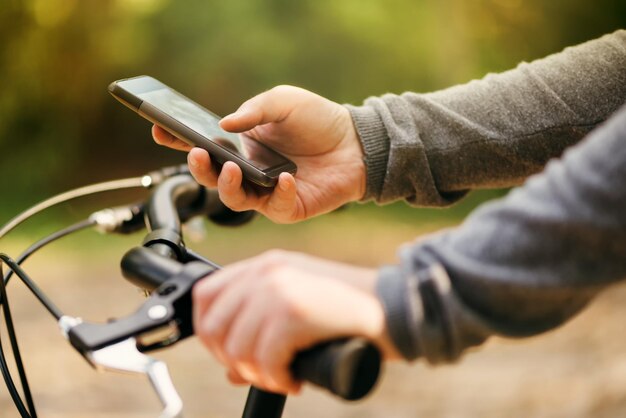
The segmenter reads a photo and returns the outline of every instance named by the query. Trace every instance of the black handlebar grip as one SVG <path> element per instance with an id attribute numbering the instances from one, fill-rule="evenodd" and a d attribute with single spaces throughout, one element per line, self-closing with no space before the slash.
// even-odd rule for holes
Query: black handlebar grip
<path id="1" fill-rule="evenodd" d="M 220 200 L 218 192 L 212 189 L 205 189 L 204 210 L 210 220 L 219 225 L 232 227 L 242 225 L 253 220 L 257 214 L 255 211 L 251 210 L 239 212 L 234 211 L 225 206 Z"/>
<path id="2" fill-rule="evenodd" d="M 233 227 L 242 225 L 247 223 L 253 220 L 258 213 L 252 210 L 236 212 L 225 207 L 222 211 L 209 215 L 209 219 L 218 225 L 227 226 Z"/>
<path id="3" fill-rule="evenodd" d="M 381 366 L 381 355 L 378 349 L 362 338 L 353 338 L 333 341 L 315 346 L 298 354 L 291 366 L 291 370 L 295 378 L 299 380 L 305 380 L 328 390 L 332 393 L 346 400 L 357 400 L 362 398 L 370 392 L 377 382 Z"/>

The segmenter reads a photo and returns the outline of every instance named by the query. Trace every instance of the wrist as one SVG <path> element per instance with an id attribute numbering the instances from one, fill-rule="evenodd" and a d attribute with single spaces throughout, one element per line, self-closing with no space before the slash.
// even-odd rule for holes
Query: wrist
<path id="1" fill-rule="evenodd" d="M 363 269 L 360 273 L 353 276 L 346 273 L 344 277 L 354 276 L 355 280 L 347 281 L 365 295 L 365 300 L 363 304 L 364 308 L 360 316 L 363 320 L 364 324 L 364 337 L 374 343 L 381 352 L 385 360 L 398 360 L 402 359 L 401 353 L 396 349 L 389 332 L 385 309 L 383 304 L 377 293 L 378 271 L 373 269 Z"/>
<path id="2" fill-rule="evenodd" d="M 380 350 L 382 355 L 385 360 L 399 360 L 403 358 L 399 351 L 395 347 L 388 330 L 384 307 L 379 299 L 375 295 L 371 295 L 367 311 L 368 312 L 365 316 L 368 325 L 366 329 L 365 337 L 369 340 Z"/>
<path id="3" fill-rule="evenodd" d="M 359 107 L 348 105 L 343 106 L 348 110 L 351 118 L 352 125 L 362 157 L 364 178 L 364 192 L 359 200 L 378 199 L 381 195 L 387 168 L 387 164 L 389 157 L 390 145 L 387 131 L 381 117 L 373 107 L 369 106 L 361 106 Z"/>
<path id="4" fill-rule="evenodd" d="M 351 114 L 349 110 L 346 106 L 341 106 L 344 131 L 341 141 L 346 150 L 346 159 L 350 161 L 353 166 L 354 181 L 353 182 L 353 192 L 350 201 L 358 201 L 363 199 L 366 193 L 367 187 L 367 173 L 364 149 L 362 144 Z"/>

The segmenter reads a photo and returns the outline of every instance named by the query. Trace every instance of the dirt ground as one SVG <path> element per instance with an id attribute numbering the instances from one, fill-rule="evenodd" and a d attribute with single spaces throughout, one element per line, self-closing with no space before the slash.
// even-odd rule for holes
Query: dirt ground
<path id="1" fill-rule="evenodd" d="M 430 367 L 422 363 L 386 365 L 382 380 L 373 394 L 365 400 L 357 403 L 342 402 L 317 389 L 307 388 L 301 396 L 288 399 L 284 417 L 425 417 L 625 417 L 626 411 L 626 286 L 617 286 L 608 290 L 580 315 L 564 327 L 542 336 L 520 341 L 494 339 L 453 366 Z M 129 418 L 158 417 L 159 404 L 147 380 L 134 376 L 97 373 L 78 355 L 60 335 L 53 320 L 21 286 L 14 283 L 9 291 L 24 357 L 40 418 L 118 417 Z M 128 314 L 143 300 L 132 287 L 121 279 L 116 264 L 104 261 L 118 254 L 81 259 L 64 249 L 39 258 L 31 264 L 29 270 L 58 305 L 70 314 L 97 321 Z M 184 402 L 187 418 L 240 417 L 247 389 L 229 386 L 221 366 L 209 356 L 194 338 L 156 355 L 167 361 L 176 386 Z M 307 246 L 291 247 L 329 256 L 339 247 L 343 247 L 342 259 L 348 261 L 366 260 L 371 264 L 391 261 L 397 244 L 415 235 L 415 230 L 401 225 L 378 237 L 390 251 L 356 245 L 367 241 L 367 234 L 377 230 L 373 225 L 361 236 L 352 236 L 349 244 L 343 241 L 341 229 L 337 230 L 331 247 L 321 245 L 320 236 L 331 232 L 314 225 L 275 242 L 268 239 L 263 245 L 289 247 L 289 239 L 308 242 Z M 0 389 L 0 417 L 19 417 L 3 385 Z M 227 251 L 218 246 L 208 246 L 203 251 L 218 253 Z M 260 247 L 250 244 L 249 253 L 259 252 Z"/>

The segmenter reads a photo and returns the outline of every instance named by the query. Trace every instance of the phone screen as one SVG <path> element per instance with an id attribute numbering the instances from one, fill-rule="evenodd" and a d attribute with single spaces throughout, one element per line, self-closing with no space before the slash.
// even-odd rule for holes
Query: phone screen
<path id="1" fill-rule="evenodd" d="M 286 159 L 257 141 L 244 135 L 227 132 L 219 127 L 220 118 L 182 95 L 168 88 L 162 88 L 137 94 L 138 97 L 180 122 L 204 137 L 238 155 L 249 162 L 258 169 L 263 170 L 284 164 Z"/>

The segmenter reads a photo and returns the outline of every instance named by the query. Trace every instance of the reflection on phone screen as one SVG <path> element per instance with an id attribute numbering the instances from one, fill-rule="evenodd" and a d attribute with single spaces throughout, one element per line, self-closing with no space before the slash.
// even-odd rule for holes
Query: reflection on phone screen
<path id="1" fill-rule="evenodd" d="M 265 170 L 285 163 L 285 158 L 257 141 L 242 134 L 236 134 L 225 131 L 218 126 L 220 118 L 184 96 L 168 88 L 164 88 L 146 92 L 139 94 L 139 97 L 185 125 L 199 134 L 247 160 L 259 169 Z"/>

